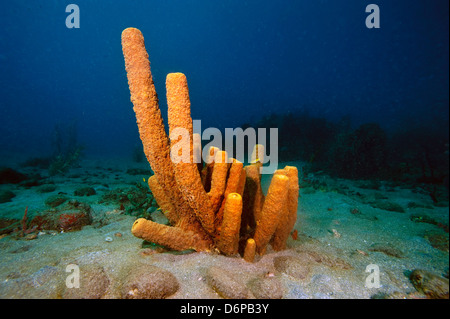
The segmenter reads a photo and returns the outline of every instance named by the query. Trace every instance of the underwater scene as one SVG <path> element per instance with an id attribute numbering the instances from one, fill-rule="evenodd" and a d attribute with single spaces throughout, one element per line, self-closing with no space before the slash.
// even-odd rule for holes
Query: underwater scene
<path id="1" fill-rule="evenodd" d="M 202 315 L 249 314 L 276 316 L 271 299 L 449 299 L 449 4 L 447 0 L 420 1 L 356 0 L 142 1 L 26 0 L 1 3 L 0 23 L 0 299 L 171 299 L 178 302 L 173 313 Z"/>

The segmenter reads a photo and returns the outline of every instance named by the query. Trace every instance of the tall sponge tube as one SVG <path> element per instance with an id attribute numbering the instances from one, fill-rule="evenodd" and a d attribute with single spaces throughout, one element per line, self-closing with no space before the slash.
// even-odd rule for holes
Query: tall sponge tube
<path id="1" fill-rule="evenodd" d="M 155 88 L 152 76 L 147 52 L 145 47 L 144 38 L 140 30 L 133 28 L 127 28 L 122 33 L 121 41 L 130 92 L 141 140 L 144 148 L 144 152 L 151 167 L 154 172 L 158 182 L 165 191 L 170 200 L 173 204 L 179 216 L 178 225 L 184 229 L 203 233 L 203 237 L 207 236 L 199 222 L 197 221 L 191 208 L 184 200 L 176 182 L 174 170 L 170 155 L 169 139 L 166 134 L 163 121 L 159 107 L 157 94 Z"/>
<path id="2" fill-rule="evenodd" d="M 174 164 L 175 175 L 177 184 L 186 202 L 188 202 L 204 229 L 210 234 L 214 234 L 214 211 L 210 199 L 203 186 L 197 164 L 193 160 L 193 128 L 192 119 L 190 113 L 190 104 L 187 80 L 184 74 L 180 73 L 171 73 L 167 75 L 166 82 L 169 128 L 171 139 L 171 148 L 177 143 L 184 143 L 184 148 L 189 150 L 190 154 L 188 163 L 179 162 Z M 187 140 L 180 139 L 172 134 L 173 131 L 180 128 L 186 130 L 189 136 Z"/>

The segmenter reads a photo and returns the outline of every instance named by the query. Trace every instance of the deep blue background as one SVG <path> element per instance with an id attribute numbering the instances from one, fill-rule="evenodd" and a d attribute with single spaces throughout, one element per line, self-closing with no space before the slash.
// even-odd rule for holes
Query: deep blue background
<path id="1" fill-rule="evenodd" d="M 216 1 L 156 1 L 28 0 L 3 2 L 0 13 L 0 156 L 13 152 L 23 153 L 24 159 L 30 155 L 43 155 L 50 150 L 50 136 L 56 123 L 78 122 L 79 141 L 86 145 L 87 155 L 129 156 L 139 141 L 126 78 L 120 40 L 122 30 L 130 26 L 139 28 L 144 35 L 162 111 L 166 117 L 164 82 L 168 72 L 182 72 L 187 75 L 190 91 L 193 118 L 202 119 L 204 126 L 231 127 L 257 120 L 261 115 L 297 109 L 308 109 L 314 115 L 337 119 L 344 115 L 351 115 L 354 124 L 376 121 L 389 130 L 420 122 L 428 126 L 448 125 L 449 47 L 448 0 L 417 1 L 411 0 L 386 0 L 244 1 L 240 0 Z M 367 29 L 365 7 L 370 3 L 379 4 L 381 11 L 381 29 Z M 78 3 L 81 13 L 81 29 L 67 29 L 65 8 L 70 3 Z"/>

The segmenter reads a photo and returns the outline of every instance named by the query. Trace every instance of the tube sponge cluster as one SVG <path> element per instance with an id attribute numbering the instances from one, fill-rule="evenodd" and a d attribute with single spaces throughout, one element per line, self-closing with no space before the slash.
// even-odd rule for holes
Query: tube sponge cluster
<path id="1" fill-rule="evenodd" d="M 286 241 L 296 222 L 299 190 L 298 181 L 298 171 L 296 167 L 288 166 L 274 174 L 266 196 L 262 193 L 260 171 L 263 153 L 263 145 L 257 145 L 253 153 L 254 161 L 247 166 L 235 159 L 229 158 L 227 153 L 213 146 L 209 151 L 209 158 L 204 165 L 195 160 L 201 155 L 201 147 L 199 135 L 193 133 L 189 94 L 186 76 L 181 73 L 171 73 L 167 75 L 166 82 L 168 113 L 169 137 L 166 133 L 150 68 L 150 64 L 142 33 L 136 28 L 127 28 L 122 33 L 122 46 L 133 108 L 135 112 L 140 136 L 147 159 L 154 173 L 148 180 L 149 186 L 158 204 L 170 222 L 170 225 L 164 225 L 140 218 L 135 221 L 131 230 L 134 236 L 175 250 L 218 251 L 225 255 L 232 256 L 240 252 L 247 261 L 252 262 L 257 254 L 263 255 L 269 243 L 275 251 L 286 249 Z M 170 151 L 173 145 L 177 145 L 177 150 L 190 150 L 188 161 L 172 161 Z M 181 127 L 190 137 L 182 139 L 176 132 Z"/>

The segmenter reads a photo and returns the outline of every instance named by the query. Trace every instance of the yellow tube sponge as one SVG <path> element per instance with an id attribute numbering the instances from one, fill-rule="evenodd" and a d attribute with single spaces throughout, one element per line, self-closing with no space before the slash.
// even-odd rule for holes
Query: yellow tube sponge
<path id="1" fill-rule="evenodd" d="M 296 222 L 297 216 L 298 198 L 299 194 L 298 173 L 298 169 L 293 166 L 286 166 L 283 170 L 279 170 L 274 173 L 277 174 L 283 174 L 289 178 L 288 187 L 288 193 L 286 202 L 282 210 L 282 217 L 280 217 L 279 223 L 275 232 L 271 240 L 271 245 L 275 251 L 278 251 L 286 249 L 286 243 L 289 236 Z"/>
<path id="2" fill-rule="evenodd" d="M 181 250 L 193 249 L 197 251 L 209 251 L 211 248 L 211 243 L 192 231 L 185 231 L 178 227 L 172 227 L 160 224 L 143 218 L 139 218 L 134 223 L 131 231 L 133 235 L 139 238 L 167 247 L 171 249 L 180 251 Z"/>
<path id="3" fill-rule="evenodd" d="M 206 158 L 205 156 L 205 161 L 206 165 L 202 170 L 201 178 L 202 176 L 202 183 L 204 186 L 205 191 L 209 192 L 211 187 L 211 182 L 214 165 L 214 161 L 216 154 L 220 149 L 216 147 L 212 146 L 211 146 L 208 151 Z"/>
<path id="4" fill-rule="evenodd" d="M 227 176 L 230 165 L 228 162 L 228 156 L 226 151 L 217 151 L 214 162 L 214 167 L 211 178 L 211 188 L 208 194 L 210 198 L 214 213 L 218 210 L 224 197 L 224 193 L 226 188 L 227 180 Z"/>
<path id="5" fill-rule="evenodd" d="M 234 193 L 230 193 L 226 199 L 223 217 L 223 221 L 221 227 L 220 236 L 217 243 L 217 247 L 220 251 L 226 255 L 233 255 L 238 253 L 239 239 L 239 233 L 241 221 L 242 205 L 242 198 L 240 194 Z"/>
<path id="6" fill-rule="evenodd" d="M 243 227 L 253 229 L 260 217 L 265 197 L 262 191 L 261 184 L 261 175 L 260 171 L 263 164 L 258 162 L 244 167 L 246 174 L 246 178 L 243 197 L 244 198 L 243 217 Z M 242 231 L 246 231 L 245 229 Z"/>
<path id="7" fill-rule="evenodd" d="M 166 133 L 151 72 L 143 35 L 137 28 L 127 28 L 122 33 L 122 47 L 130 92 L 137 123 L 145 154 L 154 174 L 147 182 L 158 204 L 171 223 L 171 227 L 143 219 L 136 220 L 132 227 L 132 233 L 137 237 L 177 250 L 194 249 L 198 251 L 209 251 L 215 249 L 226 255 L 235 255 L 238 251 L 239 242 L 246 245 L 244 251 L 244 260 L 253 261 L 256 253 L 263 254 L 269 241 L 275 250 L 284 249 L 290 232 L 296 222 L 298 201 L 298 170 L 294 167 L 288 166 L 274 174 L 266 198 L 261 189 L 261 170 L 264 160 L 264 145 L 257 144 L 254 148 L 250 165 L 246 166 L 234 159 L 228 160 L 228 153 L 212 146 L 204 157 L 205 167 L 203 167 L 201 148 L 201 135 L 193 133 L 193 122 L 191 116 L 191 106 L 186 76 L 181 73 L 171 73 L 167 75 L 166 82 L 168 113 L 169 137 Z"/>
<path id="8" fill-rule="evenodd" d="M 259 254 L 263 253 L 278 225 L 279 220 L 279 216 L 287 199 L 289 177 L 280 174 L 273 175 L 261 214 L 260 218 L 257 222 L 255 233 L 253 237 L 256 243 L 256 249 Z"/>
<path id="9" fill-rule="evenodd" d="M 148 180 L 148 184 L 151 191 L 157 203 L 164 214 L 168 219 L 173 226 L 179 221 L 179 217 L 176 210 L 171 201 L 164 190 L 159 183 L 155 175 L 152 175 Z"/>
<path id="10" fill-rule="evenodd" d="M 131 98 L 136 116 L 140 136 L 143 143 L 144 152 L 159 182 L 166 189 L 171 190 L 177 187 L 173 173 L 172 163 L 169 154 L 169 142 L 164 127 L 163 121 L 158 104 L 158 99 L 152 77 L 148 55 L 145 48 L 144 39 L 142 34 L 138 29 L 132 28 L 127 28 L 122 33 L 122 45 Z"/>
<path id="11" fill-rule="evenodd" d="M 180 73 L 171 73 L 167 75 L 166 82 L 168 113 L 169 130 L 171 138 L 171 142 L 172 148 L 175 143 L 182 143 L 183 149 L 187 149 L 190 153 L 189 162 L 182 162 L 174 163 L 174 168 L 176 181 L 185 201 L 189 203 L 190 207 L 194 210 L 196 216 L 205 230 L 210 234 L 214 234 L 214 211 L 209 197 L 203 187 L 197 165 L 193 161 L 193 151 L 192 138 L 193 132 L 192 119 L 190 115 L 190 104 L 187 80 L 184 74 Z M 171 133 L 176 129 L 182 128 L 189 133 L 189 139 L 182 139 Z"/>
<path id="12" fill-rule="evenodd" d="M 250 239 L 247 239 L 245 248 L 243 256 L 244 260 L 248 262 L 253 262 L 255 257 L 256 251 L 256 244 L 254 239 L 252 238 L 248 238 Z"/>
<path id="13" fill-rule="evenodd" d="M 232 163 L 229 172 L 223 199 L 220 207 L 216 214 L 215 221 L 216 233 L 218 234 L 220 233 L 220 229 L 222 222 L 223 217 L 223 213 L 226 201 L 229 194 L 233 193 L 237 193 L 242 196 L 243 194 L 243 185 L 241 185 L 242 177 L 246 178 L 245 177 L 245 172 L 243 168 L 243 163 L 236 160 L 237 159 L 232 159 Z"/>
<path id="14" fill-rule="evenodd" d="M 127 28 L 122 33 L 122 46 L 131 98 L 136 116 L 139 132 L 144 148 L 144 152 L 151 167 L 155 174 L 159 183 L 169 197 L 180 218 L 179 223 L 183 229 L 196 231 L 200 233 L 205 233 L 200 224 L 195 218 L 194 213 L 190 206 L 184 200 L 176 182 L 174 170 L 170 155 L 169 141 L 165 129 L 158 103 L 158 99 L 153 81 L 143 35 L 138 29 L 132 28 Z"/>

